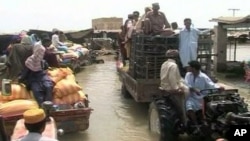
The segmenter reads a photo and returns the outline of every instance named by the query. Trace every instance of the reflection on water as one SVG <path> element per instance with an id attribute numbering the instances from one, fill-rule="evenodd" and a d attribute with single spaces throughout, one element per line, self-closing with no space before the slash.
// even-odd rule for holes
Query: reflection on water
<path id="1" fill-rule="evenodd" d="M 115 63 L 112 57 L 108 58 L 105 58 L 105 63 L 103 64 L 92 65 L 87 67 L 80 73 L 76 76 L 79 83 L 83 86 L 83 91 L 89 95 L 90 103 L 90 107 L 94 109 L 90 117 L 90 125 L 89 129 L 83 132 L 71 134 L 67 134 L 60 137 L 60 141 L 125 141 L 154 141 L 153 137 L 150 134 L 148 128 L 148 104 L 137 103 L 132 99 L 124 99 L 121 95 L 121 90 L 120 92 L 121 84 L 119 78 L 116 72 Z"/>

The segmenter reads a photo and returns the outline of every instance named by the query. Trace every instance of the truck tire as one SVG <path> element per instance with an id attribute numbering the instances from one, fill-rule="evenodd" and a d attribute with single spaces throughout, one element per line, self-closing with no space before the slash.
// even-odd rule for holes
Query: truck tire
<path id="1" fill-rule="evenodd" d="M 160 141 L 177 141 L 178 137 L 178 135 L 179 134 L 175 133 L 175 121 L 177 118 L 177 114 L 175 110 L 172 105 L 168 104 L 166 100 L 162 99 L 154 101 L 150 104 L 149 111 L 149 128 L 152 133 L 156 135 L 157 135 L 157 139 Z"/>
<path id="2" fill-rule="evenodd" d="M 131 95 L 124 84 L 122 84 L 121 91 L 121 95 L 122 93 L 123 97 L 127 99 L 132 98 Z"/>

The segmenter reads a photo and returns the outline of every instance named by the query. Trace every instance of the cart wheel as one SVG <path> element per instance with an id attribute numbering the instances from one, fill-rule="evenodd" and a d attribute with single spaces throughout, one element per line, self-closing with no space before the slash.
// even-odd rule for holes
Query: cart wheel
<path id="1" fill-rule="evenodd" d="M 174 132 L 175 125 L 174 122 L 176 118 L 176 114 L 175 110 L 168 106 L 170 106 L 164 101 L 166 100 L 158 100 L 151 103 L 149 109 L 149 130 L 155 135 L 157 140 L 160 141 L 177 141 L 178 136 L 179 135 Z"/>
<path id="2" fill-rule="evenodd" d="M 125 85 L 123 84 L 122 83 L 121 92 L 125 99 L 126 98 L 132 98 L 132 97 L 128 90 L 127 90 Z"/>

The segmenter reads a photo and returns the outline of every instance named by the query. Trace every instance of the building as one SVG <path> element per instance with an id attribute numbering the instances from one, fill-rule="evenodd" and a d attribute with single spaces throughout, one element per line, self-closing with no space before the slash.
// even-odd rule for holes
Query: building
<path id="1" fill-rule="evenodd" d="M 105 31 L 120 30 L 121 25 L 123 25 L 123 18 L 109 17 L 111 18 L 102 18 L 92 19 L 92 28 L 95 30 L 101 31 Z"/>

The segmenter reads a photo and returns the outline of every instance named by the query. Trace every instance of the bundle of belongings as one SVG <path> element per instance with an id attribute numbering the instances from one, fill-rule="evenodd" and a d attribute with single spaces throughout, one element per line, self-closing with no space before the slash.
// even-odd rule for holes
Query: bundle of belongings
<path id="1" fill-rule="evenodd" d="M 89 54 L 89 50 L 88 49 L 83 47 L 82 45 L 78 44 L 73 44 L 72 46 L 68 46 L 68 48 L 67 52 L 62 54 L 62 58 L 64 61 L 68 59 L 74 58 L 77 59 L 81 57 L 81 56 L 85 56 Z"/>
<path id="2" fill-rule="evenodd" d="M 63 51 L 58 50 L 57 48 L 52 45 L 49 45 L 51 46 L 46 49 L 49 50 L 51 52 L 55 52 L 59 51 L 61 52 L 59 57 L 57 57 L 58 62 L 64 63 L 68 63 L 73 59 L 79 59 L 80 57 L 84 57 L 88 55 L 89 54 L 89 50 L 81 45 L 79 44 L 75 44 L 68 42 L 64 43 L 67 45 L 67 50 Z"/>
<path id="3" fill-rule="evenodd" d="M 83 102 L 87 100 L 87 98 L 85 94 L 82 89 L 82 87 L 77 84 L 75 78 L 71 69 L 67 68 L 52 68 L 54 69 L 49 69 L 47 72 L 50 78 L 55 84 L 54 88 L 53 89 L 53 103 L 57 105 L 69 105 L 73 108 L 75 103 L 79 102 Z M 14 116 L 23 114 L 24 111 L 35 108 L 38 108 L 39 106 L 35 99 L 33 94 L 32 91 L 28 91 L 25 85 L 17 83 L 12 83 L 11 86 L 11 94 L 9 95 L 4 95 L 0 92 L 0 114 L 4 117 Z"/>
<path id="4" fill-rule="evenodd" d="M 53 33 L 51 41 L 52 43 L 49 48 L 52 48 L 57 51 L 61 51 L 65 53 L 62 54 L 62 60 L 70 58 L 70 59 L 74 58 L 78 58 L 82 56 L 86 56 L 89 52 L 87 48 L 85 48 L 81 45 L 79 44 L 75 44 L 72 42 L 67 40 L 66 36 L 64 35 L 62 31 L 60 31 L 57 29 L 53 29 L 52 31 Z"/>

